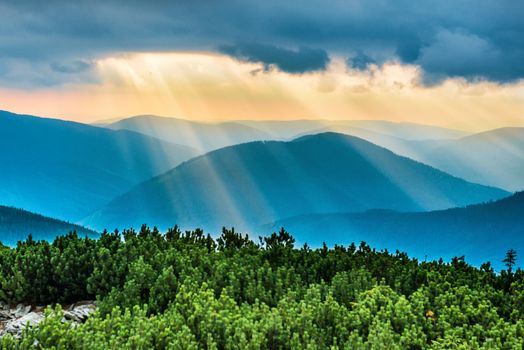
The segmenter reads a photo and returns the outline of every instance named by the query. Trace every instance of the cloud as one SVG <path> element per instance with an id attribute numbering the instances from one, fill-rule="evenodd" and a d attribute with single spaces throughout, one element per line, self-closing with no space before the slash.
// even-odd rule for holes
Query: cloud
<path id="1" fill-rule="evenodd" d="M 448 77 L 461 77 L 471 80 L 483 78 L 496 81 L 510 81 L 524 76 L 524 68 L 520 65 L 514 65 L 510 60 L 515 59 L 510 56 L 488 38 L 485 38 L 459 30 L 455 31 L 442 30 L 437 32 L 432 42 L 421 49 L 419 58 L 415 62 L 424 68 L 426 81 L 431 83 L 437 82 Z M 521 53 L 523 61 L 524 57 Z"/>
<path id="2" fill-rule="evenodd" d="M 319 77 L 317 85 L 317 90 L 320 92 L 325 93 L 329 93 L 334 92 L 337 88 L 339 84 L 339 82 L 334 75 L 326 74 Z"/>
<path id="3" fill-rule="evenodd" d="M 80 60 L 75 60 L 71 62 L 61 63 L 54 62 L 50 64 L 51 69 L 57 72 L 69 74 L 72 74 L 84 72 L 92 68 L 94 63 L 88 61 Z"/>
<path id="4" fill-rule="evenodd" d="M 203 0 L 190 1 L 180 0 L 167 1 L 159 0 L 153 6 L 147 2 L 116 0 L 107 2 L 54 0 L 46 1 L 0 1 L 0 66 L 5 66 L 4 61 L 26 62 L 35 71 L 34 75 L 56 74 L 51 80 L 61 81 L 66 70 L 73 76 L 87 71 L 76 73 L 75 61 L 91 62 L 100 58 L 133 52 L 217 51 L 217 44 L 224 44 L 220 48 L 239 59 L 264 64 L 266 68 L 271 67 L 293 73 L 322 69 L 328 57 L 351 57 L 360 52 L 372 58 L 379 64 L 390 61 L 419 65 L 430 79 L 444 79 L 448 77 L 461 77 L 469 80 L 486 79 L 498 82 L 511 82 L 524 78 L 524 22 L 521 17 L 524 12 L 524 2 L 507 0 L 427 0 L 415 1 L 351 0 L 334 0 L 327 3 L 323 0 L 225 0 L 218 2 Z M 12 82 L 0 78 L 0 84 L 7 86 Z M 53 64 L 57 69 L 47 70 Z"/>
<path id="5" fill-rule="evenodd" d="M 361 71 L 363 70 L 367 70 L 371 64 L 375 64 L 377 62 L 376 61 L 367 55 L 363 53 L 358 53 L 358 54 L 347 59 L 347 65 L 353 69 Z"/>
<path id="6" fill-rule="evenodd" d="M 302 46 L 296 51 L 278 47 L 271 45 L 266 45 L 254 43 L 242 43 L 244 44 L 226 45 L 219 46 L 218 50 L 239 60 L 243 61 L 261 63 L 264 65 L 264 70 L 268 71 L 276 67 L 279 70 L 294 74 L 314 71 L 325 70 L 329 62 L 329 58 L 327 52 L 321 49 L 315 49 Z"/>

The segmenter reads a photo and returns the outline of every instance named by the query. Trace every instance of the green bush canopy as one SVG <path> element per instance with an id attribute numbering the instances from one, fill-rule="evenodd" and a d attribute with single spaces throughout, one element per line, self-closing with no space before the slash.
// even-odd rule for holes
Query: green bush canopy
<path id="1" fill-rule="evenodd" d="M 462 256 L 449 261 L 420 262 L 400 252 L 377 251 L 364 244 L 313 249 L 307 246 L 295 247 L 293 237 L 284 230 L 254 242 L 246 236 L 225 228 L 217 240 L 199 230 L 182 232 L 176 227 L 163 234 L 144 225 L 140 231 L 126 230 L 121 233 L 103 233 L 98 239 L 82 238 L 73 233 L 56 238 L 52 243 L 28 239 L 14 248 L 0 247 L 0 301 L 11 304 L 51 305 L 46 312 L 47 317 L 38 326 L 27 328 L 20 339 L 7 335 L 0 339 L 0 346 L 5 349 L 380 349 L 522 349 L 524 338 L 524 273 L 514 268 L 516 253 L 511 251 L 507 270 L 495 273 L 488 262 L 479 268 L 467 264 Z M 88 299 L 97 299 L 98 310 L 86 323 L 76 326 L 62 320 L 61 305 Z"/>

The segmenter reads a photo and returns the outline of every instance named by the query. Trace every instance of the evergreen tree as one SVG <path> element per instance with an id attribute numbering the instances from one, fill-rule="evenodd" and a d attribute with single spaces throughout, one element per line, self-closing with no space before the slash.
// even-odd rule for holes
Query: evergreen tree
<path id="1" fill-rule="evenodd" d="M 517 258 L 517 254 L 515 250 L 513 249 L 509 249 L 506 253 L 505 257 L 503 261 L 505 264 L 507 268 L 508 274 L 510 275 L 512 274 L 512 270 L 516 263 Z"/>
<path id="2" fill-rule="evenodd" d="M 509 269 L 496 274 L 489 263 L 477 268 L 469 265 L 464 257 L 445 260 L 420 262 L 399 251 L 394 253 L 374 249 L 364 242 L 358 245 L 312 248 L 306 245 L 295 249 L 295 239 L 283 229 L 255 243 L 247 236 L 225 228 L 217 240 L 200 230 L 181 232 L 176 226 L 163 235 L 156 229 L 143 226 L 140 231 L 104 232 L 99 239 L 81 238 L 75 233 L 56 238 L 53 243 L 29 239 L 13 248 L 0 245 L 0 301 L 8 304 L 68 304 L 84 299 L 97 299 L 98 311 L 83 324 L 75 326 L 63 321 L 61 305 L 48 309 L 46 318 L 41 324 L 25 331 L 21 338 L 6 336 L 0 338 L 0 349 L 30 349 L 36 347 L 48 349 L 396 349 L 522 349 L 524 342 L 524 273 L 516 267 L 517 253 L 509 250 L 504 260 Z"/>

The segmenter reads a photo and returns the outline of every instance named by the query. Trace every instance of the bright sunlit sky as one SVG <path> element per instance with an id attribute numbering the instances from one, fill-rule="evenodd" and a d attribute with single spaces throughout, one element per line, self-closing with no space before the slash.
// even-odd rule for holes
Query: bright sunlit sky
<path id="1" fill-rule="evenodd" d="M 114 1 L 107 3 L 51 1 L 45 4 L 38 2 L 3 2 L 0 6 L 0 109 L 21 113 L 87 122 L 144 114 L 152 114 L 196 120 L 215 121 L 242 119 L 372 119 L 415 122 L 471 130 L 481 130 L 505 126 L 524 126 L 524 26 L 520 18 L 524 8 L 520 2 L 504 1 L 390 1 L 300 1 L 279 2 L 254 0 L 213 2 L 203 0 L 191 2 L 182 1 L 146 3 Z"/>

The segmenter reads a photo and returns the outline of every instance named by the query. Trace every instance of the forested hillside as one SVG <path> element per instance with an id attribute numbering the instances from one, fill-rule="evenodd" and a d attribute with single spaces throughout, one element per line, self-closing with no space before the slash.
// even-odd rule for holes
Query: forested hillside
<path id="1" fill-rule="evenodd" d="M 76 231 L 79 236 L 86 236 L 95 237 L 99 235 L 96 232 L 77 225 L 33 213 L 20 209 L 10 207 L 0 206 L 0 242 L 7 245 L 16 245 L 18 240 L 25 240 L 30 233 L 35 240 L 46 240 L 51 241 L 56 237 L 66 232 L 72 231 Z"/>
<path id="2" fill-rule="evenodd" d="M 524 251 L 524 192 L 519 192 L 501 200 L 445 210 L 415 213 L 374 210 L 362 213 L 339 213 L 308 215 L 285 219 L 262 228 L 267 231 L 283 226 L 297 234 L 297 240 L 308 243 L 313 246 L 318 246 L 325 242 L 329 244 L 347 244 L 353 241 L 363 240 L 378 248 L 400 249 L 421 259 L 425 257 L 432 259 L 443 257 L 449 259 L 456 255 L 465 255 L 469 262 L 477 266 L 488 260 L 498 269 L 503 266 L 500 257 L 510 248 Z"/>
<path id="3" fill-rule="evenodd" d="M 283 230 L 254 242 L 232 230 L 225 230 L 216 241 L 199 230 L 183 233 L 175 227 L 163 235 L 144 226 L 139 232 L 105 233 L 97 240 L 83 239 L 73 234 L 57 238 L 53 243 L 29 241 L 21 242 L 15 249 L 0 247 L 0 301 L 11 303 L 21 302 L 34 304 L 69 303 L 77 300 L 97 298 L 98 311 L 79 327 L 63 321 L 59 306 L 38 326 L 24 333 L 20 340 L 7 335 L 0 339 L 1 347 L 7 349 L 51 348 L 74 349 L 391 349 L 521 349 L 524 341 L 524 272 L 514 269 L 515 255 L 508 253 L 507 269 L 496 275 L 488 263 L 476 269 L 457 257 L 448 263 L 440 261 L 421 262 L 398 252 L 376 251 L 364 243 L 311 250 L 308 246 L 295 247 L 293 237 Z"/>
<path id="4" fill-rule="evenodd" d="M 197 152 L 190 148 L 170 143 L 141 134 L 125 130 L 115 131 L 74 122 L 11 113 L 0 110 L 0 162 L 2 166 L 0 173 L 0 204 L 23 208 L 30 211 L 68 221 L 77 221 L 104 205 L 117 195 L 127 191 L 135 185 L 165 171 L 194 156 Z"/>
<path id="5" fill-rule="evenodd" d="M 259 225 L 293 216 L 316 213 L 355 212 L 378 208 L 406 211 L 415 211 L 443 209 L 505 197 L 508 193 L 499 189 L 470 183 L 408 158 L 401 157 L 388 150 L 359 138 L 335 133 L 324 133 L 299 138 L 289 142 L 253 142 L 220 149 L 192 159 L 166 173 L 147 181 L 118 197 L 84 221 L 85 225 L 99 229 L 121 227 L 138 227 L 145 222 L 153 222 L 163 229 L 177 224 L 185 228 L 200 227 L 214 232 L 227 223 L 252 233 Z"/>

